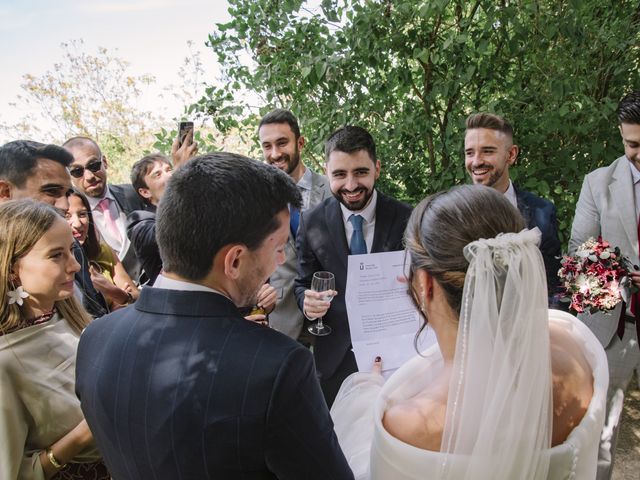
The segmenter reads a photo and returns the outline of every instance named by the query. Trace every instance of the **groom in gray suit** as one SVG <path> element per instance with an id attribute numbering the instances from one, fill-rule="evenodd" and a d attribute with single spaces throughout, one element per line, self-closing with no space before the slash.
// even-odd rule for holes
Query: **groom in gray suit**
<path id="1" fill-rule="evenodd" d="M 630 93 L 621 100 L 617 111 L 620 131 L 626 155 L 617 159 L 610 166 L 600 168 L 586 175 L 577 205 L 569 245 L 569 253 L 574 253 L 579 245 L 591 237 L 601 236 L 613 246 L 619 247 L 623 255 L 627 256 L 634 265 L 640 264 L 639 255 L 640 175 L 640 90 Z M 609 391 L 609 411 L 615 411 L 622 403 L 623 395 L 632 377 L 634 369 L 640 378 L 640 350 L 638 344 L 638 322 L 640 305 L 631 303 L 623 313 L 621 304 L 610 314 L 599 313 L 579 315 L 580 319 L 587 324 L 605 348 L 608 357 L 610 378 Z M 617 432 L 617 419 L 610 415 L 604 432 L 599 465 L 598 479 L 610 477 Z M 631 272 L 632 282 L 640 288 L 640 271 Z"/>
<path id="2" fill-rule="evenodd" d="M 302 196 L 302 206 L 300 210 L 292 208 L 290 224 L 291 232 L 285 247 L 285 262 L 270 276 L 270 284 L 279 292 L 275 310 L 270 313 L 270 325 L 277 330 L 305 344 L 313 342 L 313 337 L 302 329 L 304 321 L 303 316 L 297 305 L 294 293 L 294 282 L 297 272 L 296 236 L 301 212 L 314 207 L 330 195 L 329 183 L 325 177 L 310 170 L 302 161 L 300 153 L 305 145 L 305 139 L 301 134 L 297 119 L 290 111 L 276 108 L 261 119 L 258 130 L 259 139 L 265 161 L 288 174 L 296 184 Z"/>

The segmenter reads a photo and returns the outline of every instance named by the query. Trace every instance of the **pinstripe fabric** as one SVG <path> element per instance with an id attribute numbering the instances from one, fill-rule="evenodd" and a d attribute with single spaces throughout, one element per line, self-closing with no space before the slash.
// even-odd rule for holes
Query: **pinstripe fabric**
<path id="1" fill-rule="evenodd" d="M 352 475 L 338 446 L 329 414 L 320 392 L 310 352 L 284 335 L 241 318 L 233 304 L 222 296 L 205 292 L 185 292 L 148 288 L 142 290 L 140 299 L 134 305 L 93 322 L 82 335 L 78 352 L 76 388 L 86 417 L 114 479 L 309 479 L 350 479 Z"/>

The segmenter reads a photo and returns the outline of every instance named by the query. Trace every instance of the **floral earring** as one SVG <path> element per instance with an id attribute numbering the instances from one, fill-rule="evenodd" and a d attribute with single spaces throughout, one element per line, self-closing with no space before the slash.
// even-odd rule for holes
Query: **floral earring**
<path id="1" fill-rule="evenodd" d="M 7 291 L 8 300 L 8 304 L 11 305 L 15 303 L 19 306 L 23 306 L 25 298 L 29 297 L 29 295 L 24 289 L 21 285 L 16 287 L 14 281 L 16 278 L 14 274 L 11 274 L 9 282 L 11 289 Z"/>

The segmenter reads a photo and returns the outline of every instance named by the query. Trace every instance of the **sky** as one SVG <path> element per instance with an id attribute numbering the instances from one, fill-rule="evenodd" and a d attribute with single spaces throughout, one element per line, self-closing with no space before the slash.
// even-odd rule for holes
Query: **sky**
<path id="1" fill-rule="evenodd" d="M 62 60 L 63 54 L 60 43 L 83 39 L 85 53 L 95 54 L 98 47 L 104 47 L 113 55 L 130 62 L 132 75 L 149 74 L 156 77 L 158 87 L 179 83 L 178 69 L 189 52 L 187 41 L 193 40 L 195 49 L 200 51 L 207 82 L 213 83 L 218 74 L 214 54 L 204 45 L 215 24 L 230 20 L 226 0 L 18 0 L 0 0 L 0 43 L 2 47 L 0 75 L 0 120 L 5 123 L 17 120 L 22 114 L 7 106 L 19 93 L 23 75 L 28 73 L 38 76 L 53 68 L 54 63 Z M 170 116 L 179 116 L 181 107 L 164 103 L 162 107 L 169 110 Z M 151 105 L 158 101 L 157 91 L 149 91 L 145 101 Z"/>

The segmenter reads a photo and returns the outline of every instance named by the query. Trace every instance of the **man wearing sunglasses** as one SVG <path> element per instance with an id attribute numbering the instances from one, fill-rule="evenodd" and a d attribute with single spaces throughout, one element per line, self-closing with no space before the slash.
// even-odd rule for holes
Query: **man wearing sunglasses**
<path id="1" fill-rule="evenodd" d="M 15 199 L 30 199 L 52 205 L 62 213 L 66 213 L 69 207 L 68 197 L 72 191 L 71 182 L 67 168 L 72 160 L 72 156 L 64 149 L 56 145 L 47 145 L 33 141 L 19 140 L 5 144 L 0 149 L 0 201 Z M 83 305 L 92 316 L 97 317 L 106 314 L 106 304 L 101 294 L 95 290 L 90 278 L 88 262 L 80 246 L 77 242 L 74 254 L 81 267 L 80 271 L 75 274 L 75 283 L 82 295 Z"/>
<path id="2" fill-rule="evenodd" d="M 87 137 L 74 137 L 64 142 L 63 147 L 74 156 L 69 169 L 74 186 L 86 195 L 90 204 L 95 224 L 102 237 L 106 242 L 117 254 L 128 274 L 135 280 L 139 280 L 141 273 L 141 266 L 126 234 L 126 216 L 133 211 L 145 209 L 145 204 L 130 184 L 117 185 L 107 184 L 107 158 L 102 153 L 96 142 Z"/>

